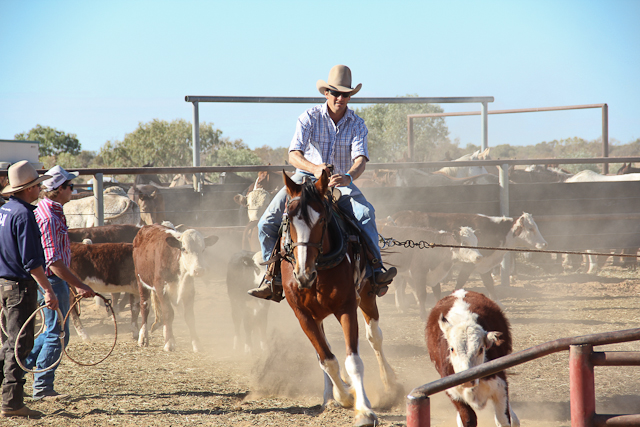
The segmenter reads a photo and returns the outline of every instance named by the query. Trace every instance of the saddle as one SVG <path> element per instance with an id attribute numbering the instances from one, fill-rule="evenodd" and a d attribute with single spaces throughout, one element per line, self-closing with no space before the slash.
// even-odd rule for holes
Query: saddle
<path id="1" fill-rule="evenodd" d="M 346 255 L 350 245 L 352 245 L 355 257 L 360 259 L 369 257 L 362 257 L 366 252 L 366 243 L 359 228 L 349 214 L 341 210 L 336 202 L 339 197 L 339 192 L 329 190 L 326 196 L 330 209 L 329 210 L 330 218 L 327 224 L 327 231 L 332 244 L 332 249 L 328 254 L 321 253 L 316 262 L 316 270 L 323 270 L 330 269 L 340 264 Z M 277 241 L 269 261 L 264 262 L 263 265 L 268 265 L 268 272 L 271 276 L 275 277 L 279 275 L 280 263 L 282 260 L 293 261 L 290 255 L 291 250 L 286 246 L 284 251 L 280 251 L 281 239 L 285 238 L 287 233 L 288 221 L 285 215 L 279 229 Z"/>

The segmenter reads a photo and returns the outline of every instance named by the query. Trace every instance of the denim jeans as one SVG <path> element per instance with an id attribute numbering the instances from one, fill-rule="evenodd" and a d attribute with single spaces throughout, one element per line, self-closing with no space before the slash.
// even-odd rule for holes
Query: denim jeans
<path id="1" fill-rule="evenodd" d="M 18 284 L 0 279 L 0 294 L 2 302 L 4 322 L 8 336 L 1 332 L 3 340 L 3 345 L 0 351 L 0 382 L 2 386 L 2 410 L 18 410 L 24 406 L 24 371 L 16 362 L 14 354 L 16 339 L 20 330 L 26 321 L 37 308 L 37 283 L 33 280 L 21 280 Z M 29 326 L 25 328 L 25 332 L 18 339 L 18 356 L 22 362 L 32 349 L 34 338 L 34 321 Z"/>
<path id="2" fill-rule="evenodd" d="M 356 186 L 352 183 L 345 187 L 337 187 L 342 195 L 338 202 L 338 206 L 354 218 L 358 224 L 366 239 L 370 250 L 375 258 L 381 260 L 377 228 L 375 221 L 375 210 Z M 259 237 L 263 257 L 265 261 L 269 259 L 278 237 L 278 233 L 286 203 L 287 194 L 284 186 L 274 197 L 258 223 Z M 303 183 L 304 177 L 310 177 L 315 181 L 314 175 L 297 172 L 290 178 L 298 184 Z"/>
<path id="3" fill-rule="evenodd" d="M 50 366 L 57 361 L 63 351 L 60 340 L 60 323 L 57 312 L 46 308 L 43 311 L 45 320 L 46 330 L 35 339 L 33 349 L 27 358 L 25 366 L 31 369 L 35 366 L 39 370 Z M 43 373 L 34 373 L 33 394 L 34 398 L 42 397 L 54 390 L 54 383 L 56 367 Z M 64 317 L 70 309 L 69 292 L 67 282 L 55 276 L 49 278 L 53 290 L 58 299 L 60 311 Z M 69 327 L 67 322 L 64 327 L 65 337 L 64 342 L 65 348 L 69 340 Z M 38 292 L 38 302 L 42 305 L 44 302 L 44 296 L 40 290 Z"/>

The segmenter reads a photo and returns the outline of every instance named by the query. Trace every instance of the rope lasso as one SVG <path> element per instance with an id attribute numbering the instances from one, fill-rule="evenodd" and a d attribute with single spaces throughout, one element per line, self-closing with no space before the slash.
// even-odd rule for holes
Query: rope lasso
<path id="1" fill-rule="evenodd" d="M 19 366 L 27 373 L 40 373 L 48 371 L 56 367 L 61 361 L 63 354 L 62 350 L 56 361 L 48 367 L 40 369 L 33 369 L 33 370 L 26 368 L 20 360 L 18 350 L 19 338 L 23 333 L 26 327 L 37 313 L 48 307 L 42 305 L 37 308 L 23 324 L 16 338 L 14 352 L 15 359 Z M 61 343 L 61 347 L 64 348 L 65 331 L 64 330 L 64 322 L 60 323 L 63 318 L 62 313 L 58 307 L 56 310 L 56 316 L 57 320 L 60 325 L 60 330 L 59 338 Z"/>
<path id="2" fill-rule="evenodd" d="M 102 362 L 108 358 L 114 350 L 117 340 L 117 322 L 114 310 L 110 300 L 99 293 L 95 293 L 95 295 L 101 298 L 104 302 L 106 306 L 110 311 L 114 322 L 114 340 L 110 350 L 103 358 L 96 362 L 92 363 L 87 363 L 79 362 L 71 357 L 68 353 L 65 347 L 63 345 L 63 351 L 66 356 L 73 362 L 81 366 L 94 366 Z M 85 297 L 79 294 L 74 297 L 74 301 L 69 310 L 64 318 L 63 324 L 66 324 L 69 315 L 78 303 Z"/>
<path id="3" fill-rule="evenodd" d="M 45 323 L 44 315 L 41 310 L 39 313 L 41 318 L 41 323 L 39 329 L 35 332 L 34 337 L 34 338 L 41 334 L 45 329 L 46 326 Z M 4 320 L 4 308 L 0 306 L 0 328 L 6 337 L 8 334 L 5 327 Z M 3 344 L 2 336 L 0 336 L 0 345 Z"/>
<path id="4" fill-rule="evenodd" d="M 98 361 L 93 363 L 87 363 L 79 362 L 72 358 L 67 352 L 64 343 L 65 335 L 64 326 L 68 320 L 68 316 L 78 303 L 85 297 L 80 295 L 74 296 L 74 301 L 66 315 L 62 316 L 60 309 L 56 309 L 56 315 L 57 321 L 60 325 L 60 332 L 59 337 L 62 350 L 57 360 L 48 367 L 40 369 L 30 369 L 26 368 L 18 356 L 18 339 L 24 332 L 26 327 L 33 319 L 37 314 L 47 307 L 43 305 L 37 308 L 30 316 L 22 326 L 17 336 L 14 351 L 16 361 L 23 370 L 28 373 L 40 373 L 48 371 L 56 367 L 61 361 L 64 354 L 73 362 L 81 366 L 94 366 L 102 362 L 111 355 L 115 347 L 117 340 L 117 323 L 114 311 L 110 300 L 100 294 L 96 293 L 96 295 L 103 299 L 106 305 L 111 312 L 112 317 L 114 321 L 114 327 L 115 331 L 113 344 L 107 355 Z"/>
<path id="5" fill-rule="evenodd" d="M 565 251 L 542 250 L 536 249 L 503 248 L 497 247 L 474 246 L 456 245 L 452 245 L 435 243 L 431 243 L 424 241 L 415 242 L 411 240 L 407 240 L 402 242 L 392 238 L 385 238 L 379 234 L 379 241 L 382 245 L 381 249 L 384 249 L 399 246 L 407 248 L 429 249 L 438 247 L 447 248 L 451 248 L 485 250 L 494 250 L 514 252 L 530 252 L 556 254 L 585 255 L 610 256 L 634 258 L 639 256 L 635 254 L 617 254 L 593 252 Z"/>

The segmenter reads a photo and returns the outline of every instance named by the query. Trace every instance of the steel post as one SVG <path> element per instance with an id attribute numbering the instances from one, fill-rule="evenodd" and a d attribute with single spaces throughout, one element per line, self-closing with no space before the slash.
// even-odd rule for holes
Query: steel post
<path id="1" fill-rule="evenodd" d="M 93 177 L 94 182 L 93 187 L 94 197 L 94 214 L 96 219 L 99 226 L 104 226 L 104 203 L 103 180 L 103 173 L 96 173 Z"/>
<path id="2" fill-rule="evenodd" d="M 407 129 L 408 141 L 408 145 L 407 152 L 409 161 L 413 161 L 413 143 L 414 145 L 413 136 L 413 118 L 409 116 L 407 118 Z"/>
<path id="3" fill-rule="evenodd" d="M 427 397 L 417 397 L 409 396 L 407 399 L 406 415 L 407 427 L 430 427 L 430 399 Z"/>
<path id="4" fill-rule="evenodd" d="M 200 166 L 200 152 L 199 129 L 199 107 L 198 102 L 194 101 L 193 104 L 193 116 L 192 135 L 193 143 L 192 147 L 193 149 L 193 166 L 196 167 Z M 201 178 L 202 174 L 196 172 L 193 176 L 193 182 L 194 190 L 200 192 L 202 191 L 202 185 Z"/>
<path id="5" fill-rule="evenodd" d="M 569 351 L 570 375 L 570 395 L 571 427 L 593 427 L 595 412 L 595 384 L 593 364 L 591 362 L 591 355 L 593 351 L 593 345 L 589 344 L 584 344 L 580 345 L 571 345 Z"/>
<path id="6" fill-rule="evenodd" d="M 609 152 L 608 139 L 608 105 L 603 103 L 602 108 L 602 140 L 603 148 L 602 157 L 608 157 Z M 604 162 L 603 167 L 603 173 L 608 175 L 609 171 L 609 164 Z"/>
<path id="7" fill-rule="evenodd" d="M 486 101 L 482 101 L 481 104 L 481 138 L 482 150 L 486 150 L 488 147 L 488 105 Z"/>
<path id="8" fill-rule="evenodd" d="M 509 164 L 503 164 L 499 166 L 500 205 L 500 216 L 509 216 L 509 185 L 508 172 Z M 501 263 L 501 286 L 510 287 L 510 274 L 511 254 L 506 252 Z"/>

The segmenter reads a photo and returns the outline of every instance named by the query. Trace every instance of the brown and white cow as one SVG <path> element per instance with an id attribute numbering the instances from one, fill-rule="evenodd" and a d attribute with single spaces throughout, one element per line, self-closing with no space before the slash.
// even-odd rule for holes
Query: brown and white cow
<path id="1" fill-rule="evenodd" d="M 88 244 L 71 242 L 71 268 L 82 282 L 90 286 L 97 293 L 126 293 L 130 295 L 131 315 L 131 326 L 134 339 L 138 337 L 138 317 L 140 310 L 140 296 L 137 284 L 133 259 L 133 245 L 129 243 L 102 243 Z"/>
<path id="2" fill-rule="evenodd" d="M 137 233 L 141 227 L 133 224 L 109 224 L 111 225 L 70 229 L 68 231 L 70 241 L 79 243 L 87 239 L 94 243 L 132 243 Z M 121 295 L 119 292 L 112 292 L 112 298 L 113 308 L 116 314 L 123 310 L 127 302 L 127 298 L 120 299 Z M 98 298 L 95 301 L 99 304 L 103 304 L 102 300 Z M 76 321 L 74 315 L 74 322 Z"/>
<path id="3" fill-rule="evenodd" d="M 512 342 L 509 323 L 499 306 L 494 302 L 480 293 L 462 290 L 458 290 L 439 301 L 430 313 L 427 324 L 425 334 L 429 355 L 439 374 L 443 377 L 466 370 L 511 353 L 512 349 Z M 457 423 L 459 427 L 477 427 L 477 417 L 475 411 L 483 409 L 488 401 L 492 401 L 495 412 L 495 421 L 497 426 L 520 426 L 519 420 L 512 409 L 509 401 L 507 375 L 504 371 L 451 388 L 446 391 L 457 410 Z"/>
<path id="4" fill-rule="evenodd" d="M 92 243 L 132 243 L 137 233 L 141 227 L 133 224 L 110 224 L 110 225 L 91 227 L 69 229 L 68 234 L 71 242 L 81 243 L 83 240 L 88 239 L 92 241 Z"/>
<path id="5" fill-rule="evenodd" d="M 266 190 L 262 188 L 257 188 L 249 192 L 245 196 L 241 194 L 234 195 L 234 201 L 241 206 L 246 208 L 249 220 L 250 221 L 258 221 L 268 206 L 273 196 Z"/>
<path id="6" fill-rule="evenodd" d="M 199 351 L 199 341 L 195 330 L 194 301 L 195 293 L 194 278 L 204 273 L 201 257 L 206 247 L 212 245 L 219 239 L 215 236 L 204 237 L 197 230 L 189 229 L 182 233 L 167 227 L 156 224 L 144 226 L 137 234 L 133 243 L 133 256 L 137 281 L 141 299 L 142 324 L 138 340 L 139 346 L 148 346 L 149 340 L 147 322 L 149 310 L 149 297 L 153 297 L 153 303 L 157 303 L 162 317 L 165 351 L 173 351 L 175 347 L 172 325 L 174 314 L 172 304 L 183 304 L 185 320 L 188 326 L 194 352 Z"/>
<path id="7" fill-rule="evenodd" d="M 436 301 L 441 298 L 441 291 L 440 282 L 444 280 L 451 270 L 455 262 L 477 263 L 481 260 L 482 256 L 478 250 L 465 248 L 434 248 L 428 249 L 406 248 L 395 246 L 387 251 L 384 258 L 386 263 L 397 267 L 403 280 L 395 280 L 396 286 L 396 306 L 400 309 L 404 308 L 405 283 L 409 283 L 413 290 L 419 305 L 421 318 L 426 321 L 426 300 L 427 294 L 425 284 L 433 290 Z M 379 228 L 379 232 L 385 237 L 401 241 L 411 240 L 415 242 L 421 241 L 456 246 L 477 246 L 478 240 L 473 230 L 469 227 L 461 227 L 453 233 L 421 227 L 402 227 L 386 224 Z"/>
<path id="8" fill-rule="evenodd" d="M 543 249 L 547 246 L 547 242 L 542 236 L 531 214 L 523 213 L 519 218 L 489 216 L 478 214 L 448 213 L 428 213 L 413 211 L 401 211 L 392 216 L 393 220 L 399 225 L 429 227 L 442 230 L 451 231 L 463 226 L 469 226 L 474 230 L 478 240 L 478 246 L 506 248 L 525 247 L 539 249 Z M 457 279 L 456 289 L 462 289 L 470 274 L 474 271 L 479 273 L 491 297 L 497 299 L 491 274 L 492 269 L 500 264 L 505 253 L 499 250 L 480 250 L 483 256 L 482 261 L 477 264 L 465 264 L 461 269 Z"/>
<path id="9" fill-rule="evenodd" d="M 161 224 L 165 219 L 165 206 L 164 199 L 159 189 L 154 185 L 148 184 L 138 185 L 134 184 L 127 193 L 128 197 L 138 204 L 140 211 L 140 216 L 143 223 L 148 225 L 153 224 Z"/>

